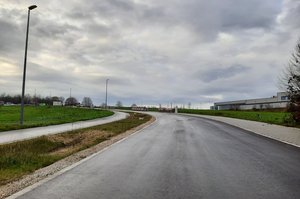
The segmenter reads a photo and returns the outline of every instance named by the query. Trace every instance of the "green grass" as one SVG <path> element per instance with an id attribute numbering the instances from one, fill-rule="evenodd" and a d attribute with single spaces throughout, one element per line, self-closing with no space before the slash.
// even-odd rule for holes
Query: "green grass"
<path id="1" fill-rule="evenodd" d="M 56 161 L 61 158 L 58 156 L 49 156 L 43 155 L 48 152 L 54 149 L 61 146 L 61 143 L 52 142 L 46 139 L 46 137 L 41 137 L 32 140 L 24 141 L 11 144 L 4 145 L 0 145 L 0 184 L 5 184 L 6 182 L 14 180 L 20 176 L 33 171 L 39 168 L 44 167 Z"/>
<path id="2" fill-rule="evenodd" d="M 27 128 L 34 127 L 51 125 L 79 121 L 92 119 L 106 117 L 114 114 L 113 112 L 105 110 L 85 109 L 81 108 L 61 107 L 49 107 L 45 106 L 43 107 L 25 106 L 24 111 L 24 123 L 23 128 Z M 20 124 L 20 106 L 0 106 L 0 131 L 13 130 L 21 128 Z"/>
<path id="3" fill-rule="evenodd" d="M 137 113 L 130 113 L 130 116 L 127 118 L 118 122 L 110 123 L 102 125 L 96 127 L 92 127 L 89 129 L 96 130 L 94 129 L 98 130 L 107 131 L 111 132 L 115 134 L 119 134 L 129 129 L 133 128 L 142 124 L 146 122 L 144 121 L 149 121 L 151 118 L 151 116 L 145 114 Z"/>
<path id="4" fill-rule="evenodd" d="M 234 118 L 263 122 L 272 124 L 285 125 L 290 125 L 287 121 L 287 119 L 290 115 L 290 113 L 284 112 L 278 112 L 258 111 L 232 111 L 228 110 L 224 111 L 218 110 L 206 110 L 186 109 L 179 109 L 179 113 L 186 113 L 203 115 L 220 116 Z"/>
<path id="5" fill-rule="evenodd" d="M 7 144 L 0 145 L 0 185 L 8 183 L 19 178 L 24 175 L 51 164 L 69 155 L 92 146 L 109 139 L 112 137 L 138 126 L 150 120 L 151 116 L 145 114 L 135 113 L 131 113 L 128 118 L 118 121 L 93 127 L 73 131 L 60 134 L 44 136 L 34 139 Z"/>

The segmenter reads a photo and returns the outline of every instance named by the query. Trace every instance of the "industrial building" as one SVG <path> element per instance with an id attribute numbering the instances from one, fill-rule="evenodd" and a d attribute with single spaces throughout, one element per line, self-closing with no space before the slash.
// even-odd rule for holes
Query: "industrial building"
<path id="1" fill-rule="evenodd" d="M 277 95 L 269 98 L 264 98 L 254 99 L 242 100 L 223 102 L 217 102 L 213 104 L 215 105 L 211 107 L 211 109 L 216 110 L 243 110 L 262 109 L 267 109 L 282 108 L 286 108 L 289 102 L 288 94 L 285 92 L 278 92 Z"/>

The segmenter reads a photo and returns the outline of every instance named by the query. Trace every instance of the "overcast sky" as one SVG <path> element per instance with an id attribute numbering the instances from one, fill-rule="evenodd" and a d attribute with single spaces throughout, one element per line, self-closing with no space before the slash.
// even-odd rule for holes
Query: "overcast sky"
<path id="1" fill-rule="evenodd" d="M 21 94 L 27 12 L 27 7 L 35 3 L 39 7 L 31 12 L 30 31 L 28 52 L 26 93 L 33 95 L 35 91 L 42 96 L 61 96 L 68 97 L 72 87 L 72 95 L 81 101 L 84 96 L 90 96 L 96 106 L 105 101 L 105 80 L 110 78 L 108 88 L 109 104 L 113 105 L 119 100 L 128 106 L 134 103 L 140 105 L 176 104 L 181 105 L 190 102 L 194 108 L 207 108 L 212 102 L 273 96 L 278 90 L 278 77 L 286 65 L 300 35 L 300 0 L 104 0 L 76 0 L 68 1 L 54 0 L 48 1 L 12 0 L 0 0 L 0 93 Z"/>

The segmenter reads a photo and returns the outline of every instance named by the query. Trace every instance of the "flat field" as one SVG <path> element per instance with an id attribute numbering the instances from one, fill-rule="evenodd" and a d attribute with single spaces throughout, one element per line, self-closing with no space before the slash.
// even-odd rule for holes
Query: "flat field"
<path id="1" fill-rule="evenodd" d="M 272 124 L 285 125 L 292 126 L 292 124 L 288 123 L 290 117 L 290 113 L 285 112 L 257 111 L 232 111 L 228 110 L 224 111 L 218 110 L 209 110 L 189 109 L 179 109 L 179 113 L 186 113 L 204 115 L 218 116 L 235 118 L 249 120 L 263 122 Z"/>
<path id="2" fill-rule="evenodd" d="M 52 107 L 42 106 L 44 107 L 25 106 L 24 111 L 24 123 L 23 128 L 26 128 L 59 124 L 92 119 L 100 118 L 109 116 L 113 115 L 113 112 L 105 110 L 86 109 L 82 108 L 62 107 Z M 0 131 L 13 130 L 21 128 L 20 124 L 20 106 L 0 106 Z"/>

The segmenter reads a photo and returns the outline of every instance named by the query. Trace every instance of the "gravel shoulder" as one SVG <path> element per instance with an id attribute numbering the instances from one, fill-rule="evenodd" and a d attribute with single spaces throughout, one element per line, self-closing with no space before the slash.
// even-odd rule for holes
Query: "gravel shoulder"
<path id="1" fill-rule="evenodd" d="M 26 175 L 20 179 L 3 186 L 0 186 L 0 199 L 7 197 L 37 183 L 48 179 L 52 177 L 57 174 L 60 175 L 65 170 L 66 170 L 73 165 L 80 162 L 89 157 L 104 150 L 108 147 L 115 143 L 120 141 L 144 128 L 145 128 L 151 124 L 156 120 L 153 116 L 152 119 L 144 124 L 111 138 L 112 139 L 99 143 L 99 144 L 69 156 L 48 166 L 41 169 L 37 170 L 31 174 Z"/>

